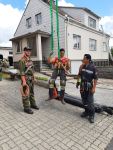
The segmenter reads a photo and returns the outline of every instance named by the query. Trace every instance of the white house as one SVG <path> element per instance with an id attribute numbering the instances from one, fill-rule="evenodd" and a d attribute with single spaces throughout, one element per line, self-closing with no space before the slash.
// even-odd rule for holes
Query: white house
<path id="1" fill-rule="evenodd" d="M 8 60 L 10 65 L 12 66 L 13 64 L 13 52 L 12 47 L 0 47 L 0 55 L 4 56 L 3 57 L 3 59 L 7 59 Z"/>
<path id="2" fill-rule="evenodd" d="M 108 63 L 108 59 L 109 51 L 108 53 L 109 45 L 109 40 L 110 36 L 106 34 L 99 30 L 99 23 L 100 17 L 90 10 L 86 8 L 74 7 L 59 7 L 59 23 L 60 43 L 60 47 L 61 47 L 65 48 L 66 52 L 66 57 L 67 55 L 71 62 L 71 74 L 77 74 L 78 70 L 80 64 L 84 54 L 87 53 L 91 54 L 92 57 L 96 65 L 107 65 Z M 26 46 L 31 46 L 33 50 L 32 51 L 32 59 L 34 62 L 36 71 L 40 71 L 42 68 L 42 62 L 46 60 L 50 52 L 50 43 L 51 29 L 50 6 L 48 2 L 48 0 L 30 0 L 24 12 L 13 38 L 11 39 L 12 43 L 14 60 L 14 64 L 17 68 L 18 62 L 22 54 L 23 48 Z M 56 16 L 55 7 L 53 6 L 54 7 L 53 11 L 54 41 L 54 50 L 56 56 L 57 54 L 57 43 L 56 20 Z"/>
<path id="3" fill-rule="evenodd" d="M 3 58 L 7 59 L 9 59 L 7 58 L 11 56 L 12 58 L 13 54 L 12 47 L 0 47 L 0 54 L 3 55 Z"/>

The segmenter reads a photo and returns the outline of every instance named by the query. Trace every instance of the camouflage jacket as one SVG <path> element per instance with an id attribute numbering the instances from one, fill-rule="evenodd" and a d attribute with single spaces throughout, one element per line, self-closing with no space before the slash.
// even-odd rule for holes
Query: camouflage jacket
<path id="1" fill-rule="evenodd" d="M 19 61 L 20 77 L 21 76 L 25 75 L 26 77 L 29 76 L 33 76 L 34 72 L 34 68 L 32 60 L 30 58 L 23 56 Z"/>

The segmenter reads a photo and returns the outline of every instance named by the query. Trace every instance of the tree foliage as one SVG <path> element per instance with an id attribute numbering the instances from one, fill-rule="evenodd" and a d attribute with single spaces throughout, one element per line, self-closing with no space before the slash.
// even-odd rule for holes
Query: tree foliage
<path id="1" fill-rule="evenodd" d="M 113 48 L 112 46 L 111 51 L 112 57 L 113 55 Z"/>

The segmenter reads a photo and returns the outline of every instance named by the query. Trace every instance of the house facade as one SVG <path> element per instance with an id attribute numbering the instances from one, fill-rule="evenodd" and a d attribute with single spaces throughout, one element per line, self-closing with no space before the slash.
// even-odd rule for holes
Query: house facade
<path id="1" fill-rule="evenodd" d="M 12 47 L 0 47 L 0 56 L 4 57 L 2 58 L 8 60 L 9 61 L 9 65 L 12 66 L 13 64 L 13 52 Z"/>
<path id="2" fill-rule="evenodd" d="M 3 55 L 3 58 L 8 59 L 8 57 L 13 57 L 13 54 L 12 47 L 0 47 L 0 54 Z"/>
<path id="3" fill-rule="evenodd" d="M 78 70 L 80 64 L 84 54 L 87 53 L 91 54 L 92 57 L 96 65 L 107 65 L 108 63 L 108 57 L 109 51 L 108 53 L 109 45 L 109 35 L 105 34 L 104 32 L 99 30 L 99 21 L 100 17 L 87 8 L 65 7 L 59 7 L 59 25 L 60 43 L 60 47 L 66 48 L 65 49 L 66 53 L 65 51 L 66 56 L 70 59 L 71 63 L 71 74 L 77 74 Z M 13 38 L 11 39 L 12 43 L 13 50 L 14 62 L 15 67 L 18 67 L 18 62 L 21 57 L 22 57 L 23 47 L 28 46 L 32 47 L 32 60 L 34 61 L 35 69 L 36 70 L 40 72 L 43 66 L 42 63 L 46 61 L 48 56 L 51 51 L 50 47 L 51 47 L 50 41 L 51 39 L 51 24 L 50 11 L 50 7 L 49 3 L 44 0 L 30 0 L 24 12 Z M 54 8 L 53 11 L 53 17 L 54 39 L 54 55 L 57 55 L 57 48 L 58 50 L 57 43 L 56 19 L 56 13 Z"/>

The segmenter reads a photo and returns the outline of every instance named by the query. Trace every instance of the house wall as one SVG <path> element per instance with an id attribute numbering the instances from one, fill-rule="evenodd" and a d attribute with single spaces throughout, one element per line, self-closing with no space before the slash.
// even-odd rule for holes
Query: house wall
<path id="1" fill-rule="evenodd" d="M 17 29 L 14 35 L 14 37 L 17 37 L 26 34 L 34 32 L 38 30 L 40 30 L 47 33 L 51 34 L 50 16 L 50 9 L 49 5 L 44 2 L 41 0 L 34 0 L 30 1 L 21 19 Z M 60 42 L 60 47 L 64 47 L 65 49 L 65 28 L 64 19 L 60 14 L 59 17 L 59 24 Z M 54 10 L 53 11 L 53 17 L 54 35 L 54 46 L 55 56 L 57 53 L 57 39 L 56 22 L 56 14 Z M 51 50 L 50 49 L 50 39 L 49 39 L 44 42 L 42 42 L 42 44 L 44 43 L 45 44 L 46 42 L 46 46 L 42 45 L 43 49 L 43 53 L 42 51 L 44 57 L 47 57 L 47 54 L 49 54 Z M 42 24 L 38 25 L 36 25 L 35 19 L 35 15 L 41 12 L 42 14 Z M 13 42 L 14 56 L 14 61 L 18 61 L 20 57 L 23 54 L 16 54 L 16 51 L 15 42 Z M 32 27 L 28 29 L 26 26 L 26 19 L 28 18 L 31 17 L 32 19 Z M 24 39 L 22 39 L 22 46 L 23 48 L 26 44 L 27 46 L 27 41 Z M 35 60 L 39 59 L 36 57 L 32 59 Z"/>
<path id="2" fill-rule="evenodd" d="M 79 20 L 80 18 L 82 24 L 74 23 L 69 22 L 65 23 L 65 16 L 61 16 L 59 13 L 59 25 L 60 43 L 60 47 L 62 47 L 66 49 L 66 56 L 68 56 L 71 61 L 71 73 L 74 74 L 78 72 L 78 69 L 84 54 L 87 53 L 91 54 L 92 58 L 97 61 L 100 60 L 104 61 L 108 60 L 108 51 L 104 52 L 103 49 L 103 42 L 104 42 L 108 43 L 109 39 L 105 38 L 105 34 L 103 34 L 96 30 L 98 30 L 99 22 L 99 20 L 90 14 L 89 14 L 83 10 L 75 9 L 66 9 L 65 13 L 66 12 L 73 16 L 73 18 L 77 19 Z M 27 6 L 20 22 L 16 31 L 13 37 L 17 37 L 35 32 L 39 30 L 47 33 L 51 34 L 51 26 L 50 21 L 51 23 L 50 16 L 50 9 L 49 5 L 41 0 L 30 0 L 29 4 Z M 36 37 L 37 49 L 37 56 L 33 57 L 32 58 L 38 69 L 41 65 L 41 62 L 45 56 L 46 59 L 51 51 L 50 46 L 50 37 L 46 38 L 42 35 L 40 35 L 37 33 Z M 58 54 L 57 48 L 58 50 L 57 41 L 56 20 L 56 14 L 54 9 L 53 12 L 53 16 L 54 36 L 54 56 Z M 76 34 L 81 36 L 81 50 L 77 50 L 73 49 L 73 34 Z M 84 24 L 88 27 L 88 16 L 89 16 L 97 20 L 97 29 L 93 30 L 84 26 L 83 23 Z M 89 38 L 91 38 L 97 40 L 97 50 L 95 51 L 89 51 Z M 14 62 L 17 63 L 18 61 L 22 56 L 22 52 L 18 53 L 16 52 L 16 48 L 15 41 L 13 41 L 14 58 Z M 36 25 L 35 20 L 35 15 L 41 12 L 42 14 L 42 24 L 38 25 Z M 31 17 L 32 19 L 32 27 L 28 29 L 26 26 L 26 19 L 28 18 Z M 22 40 L 22 50 L 27 44 L 26 36 L 25 38 L 19 39 Z M 41 52 L 39 48 L 39 44 L 41 46 L 40 47 L 42 51 Z M 42 54 L 38 54 L 41 53 L 42 52 Z M 74 67 L 78 66 L 77 67 L 77 68 Z"/>
<path id="3" fill-rule="evenodd" d="M 43 38 L 42 36 L 42 54 L 43 60 L 45 60 L 46 61 L 48 57 L 50 48 L 50 38 Z"/>
<path id="4" fill-rule="evenodd" d="M 16 48 L 17 46 L 15 42 L 12 42 L 13 52 L 14 50 L 13 55 L 13 60 L 14 62 L 18 62 L 22 56 L 23 54 L 23 52 L 22 51 L 18 53 L 16 50 Z M 21 39 L 22 41 L 22 48 L 24 48 L 27 44 L 27 40 L 25 38 Z"/>
<path id="5" fill-rule="evenodd" d="M 20 52 L 16 52 L 16 43 L 14 42 L 12 42 L 13 47 L 14 51 L 13 55 L 14 59 L 14 62 L 18 62 L 23 55 L 23 48 L 26 47 L 27 43 L 27 39 L 25 38 L 23 38 L 21 39 L 22 43 L 22 51 Z M 34 61 L 36 61 L 38 58 L 38 56 L 33 56 L 32 59 Z"/>
<path id="6" fill-rule="evenodd" d="M 79 21 L 84 24 L 84 18 L 85 14 L 84 16 L 84 11 L 79 9 L 77 9 L 74 7 L 75 8 L 71 7 L 73 8 L 64 7 L 59 8 L 64 11 L 64 12 L 70 16 L 72 16 L 75 20 Z"/>
<path id="7" fill-rule="evenodd" d="M 103 60 L 108 59 L 108 51 L 103 51 L 103 42 L 105 42 L 105 40 L 108 44 L 109 39 L 107 39 L 106 40 L 105 35 L 100 34 L 99 32 L 95 32 L 89 29 L 78 26 L 74 24 L 70 23 L 69 25 L 68 23 L 68 57 L 72 60 L 80 60 L 82 59 L 84 54 L 87 53 L 91 54 L 92 58 L 95 59 L 99 59 Z M 73 48 L 74 43 L 73 40 L 73 34 L 80 35 L 81 37 L 81 50 L 77 50 Z M 96 51 L 90 51 L 89 48 L 89 38 L 91 38 L 97 40 L 97 47 Z"/>
<path id="8" fill-rule="evenodd" d="M 91 30 L 87 28 L 81 27 L 75 24 L 69 23 L 68 22 L 67 28 L 68 28 L 67 30 L 68 34 L 67 32 L 68 38 L 67 36 L 68 40 L 68 56 L 71 61 L 71 74 L 77 75 L 78 73 L 79 67 L 82 62 L 80 61 L 82 60 L 85 53 L 89 53 L 92 57 L 92 58 L 96 64 L 102 62 L 102 63 L 100 64 L 104 66 L 105 64 L 108 65 L 108 51 L 103 51 L 103 42 L 106 42 L 108 45 L 109 38 L 106 38 L 105 35 L 98 32 L 96 32 L 93 30 Z M 73 34 L 80 35 L 81 37 L 81 49 L 79 50 L 73 48 L 74 43 L 73 40 Z M 95 39 L 97 42 L 97 47 L 96 51 L 93 51 L 89 50 L 89 38 Z"/>
<path id="9" fill-rule="evenodd" d="M 4 55 L 3 56 L 3 58 L 8 59 L 9 56 L 13 56 L 13 54 L 9 54 L 9 52 L 12 52 L 12 50 L 0 49 L 0 54 Z"/>
<path id="10" fill-rule="evenodd" d="M 88 25 L 88 18 L 90 17 L 94 19 L 95 21 L 96 19 L 96 29 L 95 30 L 99 31 L 99 19 L 88 13 L 84 11 L 84 23 L 87 27 Z M 94 28 L 93 27 L 93 29 L 94 29 Z"/>
<path id="11" fill-rule="evenodd" d="M 89 13 L 88 14 L 85 10 L 81 9 L 77 9 L 76 7 L 72 8 L 74 7 L 70 8 L 66 7 L 61 7 L 61 11 L 62 10 L 67 14 L 70 16 L 71 16 L 76 20 L 85 25 L 88 27 L 88 17 L 90 17 L 96 20 L 96 30 L 99 31 L 99 19 Z"/>

